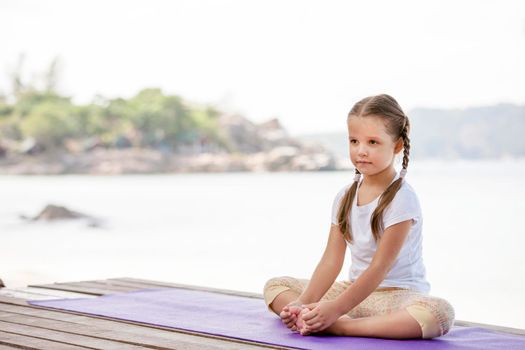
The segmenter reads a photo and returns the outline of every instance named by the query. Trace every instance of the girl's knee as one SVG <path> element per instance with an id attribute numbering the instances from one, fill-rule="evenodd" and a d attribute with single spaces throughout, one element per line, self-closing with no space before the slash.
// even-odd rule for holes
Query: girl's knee
<path id="1" fill-rule="evenodd" d="M 452 327 L 454 322 L 455 314 L 453 307 L 449 302 L 441 298 L 432 297 L 425 300 L 419 301 L 416 303 L 407 307 L 406 309 L 413 318 L 419 323 L 422 330 L 422 338 L 435 338 L 447 334 Z"/>
<path id="2" fill-rule="evenodd" d="M 302 284 L 301 280 L 298 279 L 293 277 L 287 276 L 284 276 L 280 277 L 275 277 L 270 279 L 265 283 L 264 290 L 265 291 L 273 288 L 279 286 L 287 287 L 289 289 L 296 290 L 300 292 L 302 291 Z"/>
<path id="3" fill-rule="evenodd" d="M 266 282 L 263 291 L 263 295 L 267 306 L 270 307 L 270 305 L 276 297 L 284 291 L 291 290 L 299 294 L 302 292 L 302 285 L 301 281 L 293 277 L 287 276 L 277 277 L 272 278 Z"/>

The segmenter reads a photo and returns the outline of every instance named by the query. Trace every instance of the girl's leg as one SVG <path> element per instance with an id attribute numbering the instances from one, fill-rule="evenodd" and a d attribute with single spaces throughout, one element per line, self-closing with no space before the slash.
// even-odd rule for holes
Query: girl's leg
<path id="1" fill-rule="evenodd" d="M 291 290 L 286 290 L 276 296 L 269 306 L 269 307 L 272 311 L 278 315 L 279 315 L 283 308 L 290 303 L 295 300 L 300 296 L 300 295 L 301 294 Z"/>
<path id="2" fill-rule="evenodd" d="M 326 330 L 327 332 L 342 335 L 399 339 L 412 338 L 432 338 L 446 334 L 452 326 L 454 319 L 454 311 L 451 305 L 446 300 L 407 290 L 399 290 L 395 291 L 378 291 L 374 292 L 346 316 L 342 317 Z M 300 295 L 307 284 L 308 280 L 284 277 L 270 279 L 266 284 L 264 290 L 265 301 L 271 311 L 279 314 L 284 306 L 295 299 Z M 321 300 L 333 300 L 349 286 L 349 282 L 336 282 L 329 290 Z"/>
<path id="3" fill-rule="evenodd" d="M 415 298 L 405 309 L 419 324 L 422 330 L 422 338 L 432 338 L 441 336 L 449 332 L 453 325 L 455 317 L 455 312 L 451 304 L 444 299 L 435 297 L 425 296 L 420 296 L 419 298 Z"/>
<path id="4" fill-rule="evenodd" d="M 326 330 L 327 332 L 342 335 L 399 339 L 410 338 L 432 338 L 446 334 L 452 326 L 454 319 L 454 311 L 451 305 L 443 299 L 405 290 L 392 292 L 374 292 L 346 316 L 342 317 Z"/>
<path id="5" fill-rule="evenodd" d="M 273 278 L 267 281 L 264 287 L 263 294 L 266 304 L 270 310 L 279 315 L 283 308 L 286 305 L 299 297 L 308 282 L 309 281 L 286 276 L 284 277 L 279 277 Z"/>
<path id="6" fill-rule="evenodd" d="M 373 337 L 378 338 L 399 339 L 422 338 L 422 330 L 418 322 L 405 310 L 400 310 L 391 314 L 353 319 L 346 315 L 340 318 L 326 330 L 329 333 L 337 335 L 346 336 Z"/>

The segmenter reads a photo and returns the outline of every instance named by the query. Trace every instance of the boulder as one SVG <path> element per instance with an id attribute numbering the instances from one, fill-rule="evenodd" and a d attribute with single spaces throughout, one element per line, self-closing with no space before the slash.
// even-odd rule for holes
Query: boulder
<path id="1" fill-rule="evenodd" d="M 65 207 L 49 204 L 37 215 L 33 217 L 29 217 L 24 215 L 20 215 L 19 217 L 24 220 L 33 221 L 57 221 L 61 220 L 84 219 L 88 227 L 95 228 L 99 228 L 103 226 L 104 222 L 103 220 L 81 213 L 73 211 Z"/>
<path id="2" fill-rule="evenodd" d="M 65 207 L 49 204 L 42 210 L 39 214 L 32 218 L 32 220 L 42 220 L 49 221 L 70 219 L 87 218 L 88 216 L 84 214 L 73 211 Z"/>

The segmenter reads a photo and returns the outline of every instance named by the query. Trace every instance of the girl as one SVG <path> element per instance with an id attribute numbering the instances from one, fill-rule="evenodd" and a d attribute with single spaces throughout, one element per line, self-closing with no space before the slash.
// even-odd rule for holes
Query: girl
<path id="1" fill-rule="evenodd" d="M 419 201 L 413 189 L 405 180 L 409 159 L 410 143 L 409 136 L 410 122 L 395 99 L 388 95 L 383 94 L 364 98 L 355 104 L 348 115 L 347 122 L 351 162 L 355 167 L 355 179 L 336 195 L 332 208 L 332 223 L 325 251 L 310 280 L 283 277 L 270 279 L 264 287 L 265 302 L 272 311 L 278 314 L 287 327 L 304 335 L 321 332 L 339 335 L 402 339 L 407 338 L 432 338 L 446 334 L 454 322 L 454 310 L 446 300 L 428 295 L 429 289 L 422 257 L 422 216 Z M 351 252 L 351 265 L 348 281 L 334 282 L 342 267 L 347 245 Z M 402 171 L 398 174 L 394 168 L 394 158 L 402 149 L 403 153 Z"/>

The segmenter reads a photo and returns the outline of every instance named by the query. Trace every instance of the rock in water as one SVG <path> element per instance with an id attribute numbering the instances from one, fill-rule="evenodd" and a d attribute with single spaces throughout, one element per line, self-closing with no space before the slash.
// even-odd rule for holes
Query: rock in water
<path id="1" fill-rule="evenodd" d="M 23 220 L 30 221 L 56 221 L 61 220 L 80 219 L 84 219 L 88 227 L 93 228 L 99 228 L 103 227 L 104 222 L 97 218 L 92 216 L 77 212 L 71 210 L 65 207 L 49 204 L 37 215 L 33 217 L 30 217 L 22 214 L 18 216 Z"/>
<path id="2" fill-rule="evenodd" d="M 0 288 L 6 287 L 5 286 L 2 280 L 0 278 Z"/>
<path id="3" fill-rule="evenodd" d="M 68 209 L 62 206 L 58 206 L 50 204 L 45 207 L 38 215 L 33 218 L 33 220 L 44 220 L 48 221 L 59 220 L 69 219 L 86 218 L 87 216 L 81 213 L 75 212 Z"/>

